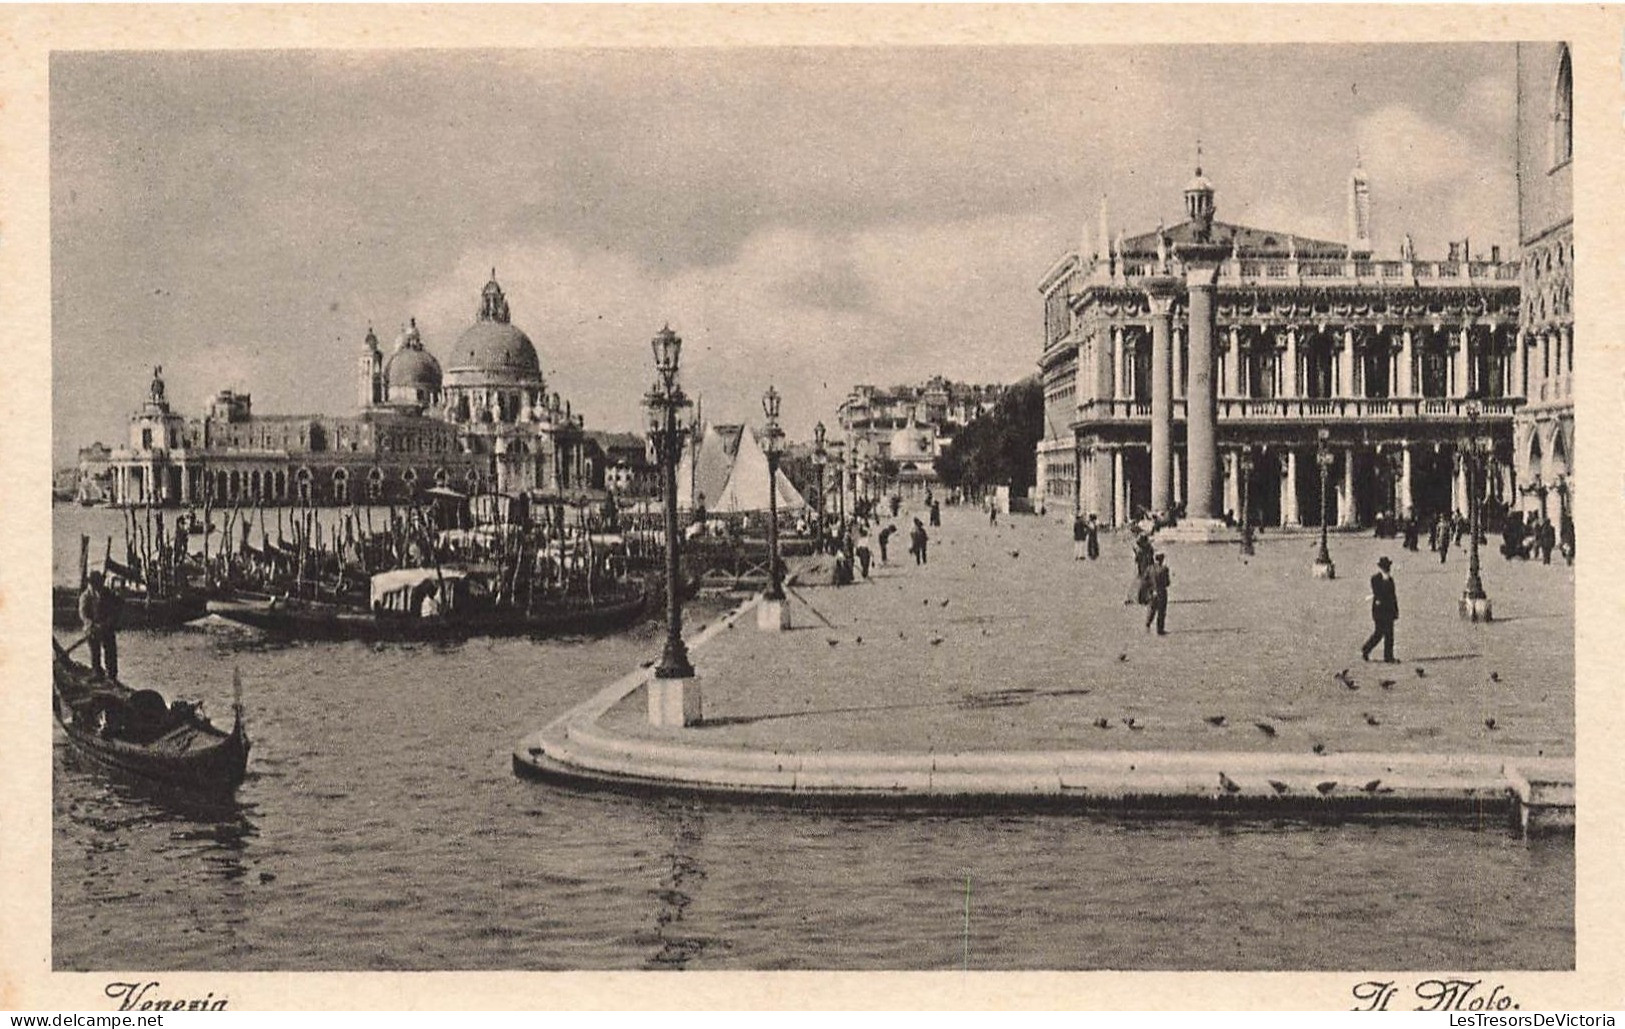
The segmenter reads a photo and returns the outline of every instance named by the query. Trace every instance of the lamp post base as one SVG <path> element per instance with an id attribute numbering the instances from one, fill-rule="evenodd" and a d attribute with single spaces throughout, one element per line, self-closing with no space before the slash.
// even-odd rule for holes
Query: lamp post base
<path id="1" fill-rule="evenodd" d="M 680 728 L 696 725 L 702 721 L 702 701 L 700 679 L 691 676 L 686 678 L 668 678 L 652 677 L 646 684 L 649 723 L 655 727 Z"/>
<path id="2" fill-rule="evenodd" d="M 791 628 L 790 612 L 786 602 L 783 598 L 775 599 L 764 595 L 757 605 L 757 627 L 759 631 L 770 632 L 779 632 Z"/>
<path id="3" fill-rule="evenodd" d="M 1312 566 L 1312 577 L 1316 579 L 1321 579 L 1330 580 L 1335 579 L 1336 570 L 1334 563 L 1329 560 L 1324 561 L 1317 559 Z"/>
<path id="4" fill-rule="evenodd" d="M 1462 619 L 1474 622 L 1492 622 L 1492 607 L 1490 599 L 1486 596 L 1479 596 L 1475 597 L 1465 593 L 1459 602 L 1459 614 Z"/>

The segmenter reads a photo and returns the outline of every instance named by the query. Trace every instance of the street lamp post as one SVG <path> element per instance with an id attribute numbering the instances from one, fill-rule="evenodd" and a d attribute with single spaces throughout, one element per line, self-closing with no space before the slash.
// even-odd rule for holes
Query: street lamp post
<path id="1" fill-rule="evenodd" d="M 1335 458 L 1329 446 L 1330 430 L 1323 427 L 1318 430 L 1316 459 L 1319 472 L 1320 502 L 1320 530 L 1319 549 L 1311 572 L 1315 578 L 1335 579 L 1335 566 L 1330 555 L 1328 545 L 1328 518 L 1327 489 L 1329 472 Z"/>
<path id="2" fill-rule="evenodd" d="M 1490 621 L 1492 617 L 1491 603 L 1482 585 L 1479 549 L 1480 516 L 1479 484 L 1480 443 L 1477 428 L 1481 410 L 1477 402 L 1467 404 L 1466 411 L 1468 423 L 1467 435 L 1461 449 L 1468 496 L 1469 520 L 1469 566 L 1464 592 L 1459 605 L 1460 616 L 1473 622 Z"/>
<path id="3" fill-rule="evenodd" d="M 1250 481 L 1254 467 L 1254 456 L 1250 446 L 1245 446 L 1241 449 L 1238 459 L 1238 465 L 1240 476 L 1242 519 L 1240 554 L 1250 556 L 1255 554 L 1252 528 L 1250 518 Z"/>
<path id="4" fill-rule="evenodd" d="M 700 721 L 700 693 L 682 636 L 681 603 L 679 588 L 681 539 L 678 523 L 677 494 L 677 470 L 682 448 L 683 431 L 679 426 L 678 413 L 690 403 L 678 382 L 682 339 L 667 326 L 651 342 L 658 378 L 644 400 L 650 412 L 650 432 L 662 467 L 664 494 L 667 634 L 661 659 L 648 686 L 650 722 L 662 726 L 686 726 Z"/>
<path id="5" fill-rule="evenodd" d="M 769 568 L 769 587 L 758 604 L 757 628 L 764 631 L 781 631 L 789 627 L 788 613 L 782 582 L 778 538 L 777 495 L 776 483 L 784 433 L 779 424 L 781 396 L 771 385 L 763 398 L 763 409 L 766 421 L 763 435 L 769 474 L 768 562 Z"/>
<path id="6" fill-rule="evenodd" d="M 813 461 L 816 470 L 817 482 L 816 493 L 817 503 L 815 520 L 816 534 L 816 546 L 821 549 L 824 535 L 825 507 L 824 470 L 829 457 L 825 446 L 826 428 L 821 421 L 815 425 Z"/>

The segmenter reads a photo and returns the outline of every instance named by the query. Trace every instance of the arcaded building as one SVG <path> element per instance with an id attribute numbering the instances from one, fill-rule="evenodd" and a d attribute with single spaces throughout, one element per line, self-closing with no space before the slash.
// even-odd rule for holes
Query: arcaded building
<path id="1" fill-rule="evenodd" d="M 1521 326 L 1525 340 L 1529 369 L 1527 403 L 1519 409 L 1514 426 L 1514 449 L 1525 510 L 1541 509 L 1554 524 L 1570 515 L 1574 464 L 1574 413 L 1571 389 L 1574 366 L 1573 97 L 1572 63 L 1568 46 L 1561 43 L 1519 43 L 1517 49 L 1518 81 L 1518 200 L 1522 279 Z"/>
<path id="2" fill-rule="evenodd" d="M 146 404 L 131 416 L 128 441 L 107 457 L 115 504 L 285 503 L 338 504 L 406 501 L 433 487 L 559 497 L 591 487 L 582 422 L 556 394 L 547 395 L 535 346 L 511 321 L 507 301 L 493 274 L 471 324 L 451 350 L 446 372 L 425 345 L 414 319 L 407 324 L 386 356 L 370 327 L 363 343 L 358 376 L 359 413 L 350 416 L 255 414 L 249 394 L 222 390 L 202 417 L 189 419 L 170 408 L 160 369 L 154 369 Z"/>
<path id="3" fill-rule="evenodd" d="M 1517 497 L 1512 425 L 1530 388 L 1531 365 L 1519 329 L 1519 264 L 1493 247 L 1482 253 L 1465 240 L 1432 257 L 1417 256 L 1408 239 L 1397 254 L 1375 254 L 1371 241 L 1371 183 L 1359 166 L 1347 179 L 1347 238 L 1333 241 L 1225 222 L 1218 217 L 1217 190 L 1199 169 L 1185 191 L 1186 220 L 1169 228 L 1113 238 L 1103 211 L 1097 239 L 1060 258 L 1039 283 L 1045 306 L 1045 335 L 1040 365 L 1046 400 L 1044 438 L 1037 447 L 1037 489 L 1051 515 L 1091 514 L 1118 526 L 1147 511 L 1210 521 L 1240 520 L 1243 491 L 1256 525 L 1318 525 L 1322 503 L 1318 451 L 1329 451 L 1325 505 L 1328 522 L 1346 526 L 1368 523 L 1380 514 L 1430 516 L 1467 507 L 1466 475 L 1459 459 L 1470 431 L 1489 442 L 1487 495 L 1502 504 Z"/>

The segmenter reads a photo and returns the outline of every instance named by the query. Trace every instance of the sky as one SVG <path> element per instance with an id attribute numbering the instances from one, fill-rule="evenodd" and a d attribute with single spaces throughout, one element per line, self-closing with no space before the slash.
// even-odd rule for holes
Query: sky
<path id="1" fill-rule="evenodd" d="M 1382 46 L 703 48 L 683 50 L 56 52 L 51 63 L 54 458 L 61 464 L 90 441 L 118 442 L 160 364 L 173 406 L 194 417 L 224 387 L 251 392 L 256 413 L 354 412 L 358 355 L 369 325 L 389 348 L 409 317 L 441 361 L 473 318 L 493 267 L 518 324 L 539 348 L 544 375 L 593 429 L 638 430 L 653 369 L 648 340 L 668 322 L 684 339 L 682 381 L 713 422 L 761 421 L 760 394 L 776 384 L 791 440 L 807 439 L 856 383 L 1013 382 L 1035 371 L 1042 344 L 1041 275 L 1097 226 L 1104 197 L 1113 236 L 1179 222 L 1199 138 L 1220 220 L 1332 239 L 1345 238 L 1347 178 L 1358 154 L 1371 182 L 1373 235 L 1379 253 L 1395 253 L 1407 233 L 1424 259 L 1467 237 L 1477 252 L 1516 245 L 1515 58 L 1512 44 Z"/>

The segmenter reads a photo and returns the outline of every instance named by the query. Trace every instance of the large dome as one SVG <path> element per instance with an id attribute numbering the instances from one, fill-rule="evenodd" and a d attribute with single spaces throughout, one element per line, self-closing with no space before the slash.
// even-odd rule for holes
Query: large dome
<path id="1" fill-rule="evenodd" d="M 442 373 L 439 362 L 425 350 L 406 348 L 397 351 L 389 358 L 384 370 L 385 383 L 390 388 L 425 389 L 437 392 L 441 389 Z"/>
<path id="2" fill-rule="evenodd" d="M 459 338 L 450 356 L 449 367 L 452 372 L 498 377 L 510 381 L 535 381 L 541 378 L 540 362 L 535 347 L 523 331 L 510 323 L 507 302 L 494 276 L 482 291 L 482 305 L 476 320 Z"/>

